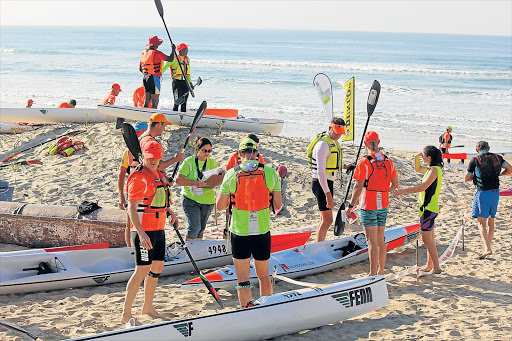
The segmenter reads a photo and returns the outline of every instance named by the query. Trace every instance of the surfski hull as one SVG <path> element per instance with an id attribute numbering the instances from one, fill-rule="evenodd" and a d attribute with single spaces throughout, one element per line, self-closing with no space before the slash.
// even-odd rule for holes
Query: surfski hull
<path id="1" fill-rule="evenodd" d="M 376 310 L 386 305 L 388 301 L 388 294 L 386 282 L 384 276 L 374 276 L 342 282 L 333 283 L 311 288 L 301 289 L 260 297 L 256 302 L 254 307 L 173 321 L 141 326 L 73 339 L 74 340 L 192 340 L 262 340 L 297 332 L 302 330 L 311 329 L 359 316 Z"/>
<path id="2" fill-rule="evenodd" d="M 228 117 L 222 117 L 211 115 L 204 115 L 198 123 L 198 127 L 207 127 L 215 129 L 225 129 L 239 131 L 250 132 L 260 134 L 278 135 L 282 131 L 284 122 L 282 120 L 258 118 Z M 142 120 L 147 121 L 154 112 L 162 113 L 166 116 L 167 120 L 174 124 L 184 126 L 190 126 L 196 113 L 191 111 L 183 112 L 178 112 L 170 110 L 160 109 L 153 109 L 130 107 L 126 106 L 98 105 L 98 112 L 106 115 L 119 117 L 137 121 Z"/>
<path id="3" fill-rule="evenodd" d="M 0 274 L 0 295 L 55 290 L 64 288 L 93 286 L 127 281 L 133 272 L 135 264 L 132 248 L 125 247 L 48 252 L 42 249 L 26 252 L 21 251 L 0 253 L 0 262 L 2 270 Z M 187 242 L 188 247 L 197 265 L 201 269 L 223 266 L 232 263 L 231 249 L 225 240 L 207 240 Z M 168 276 L 193 271 L 195 271 L 182 245 L 177 241 L 166 246 L 166 260 L 161 276 Z M 307 233 L 293 233 L 274 236 L 272 242 L 273 252 L 302 245 L 309 239 L 311 232 Z M 38 267 L 41 262 L 47 263 L 53 272 L 38 274 Z"/>
<path id="4" fill-rule="evenodd" d="M 109 117 L 98 112 L 96 108 L 25 108 L 0 108 L 0 117 L 2 122 L 17 122 L 40 123 L 91 123 L 115 121 L 115 118 Z"/>

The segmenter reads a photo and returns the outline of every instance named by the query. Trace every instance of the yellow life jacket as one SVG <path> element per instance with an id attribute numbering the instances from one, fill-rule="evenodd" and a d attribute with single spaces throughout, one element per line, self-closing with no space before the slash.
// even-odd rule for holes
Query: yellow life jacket
<path id="1" fill-rule="evenodd" d="M 171 63 L 171 70 L 172 78 L 175 79 L 181 80 L 185 79 L 181 70 L 179 63 L 176 60 L 176 63 L 172 63 L 174 64 L 174 68 L 172 64 Z M 184 71 L 187 78 L 191 77 L 190 76 L 190 64 L 188 56 L 184 56 L 184 57 L 178 55 L 179 60 L 182 65 Z"/>
<path id="2" fill-rule="evenodd" d="M 307 155 L 308 166 L 313 169 L 317 169 L 317 161 L 312 156 L 313 151 L 314 147 L 319 140 L 323 140 L 327 142 L 329 146 L 330 150 L 330 154 L 326 162 L 326 166 L 325 173 L 333 173 L 341 170 L 342 166 L 342 151 L 338 141 L 332 140 L 326 132 L 321 132 L 323 133 L 318 134 L 316 138 L 312 140 L 308 146 L 306 151 Z"/>

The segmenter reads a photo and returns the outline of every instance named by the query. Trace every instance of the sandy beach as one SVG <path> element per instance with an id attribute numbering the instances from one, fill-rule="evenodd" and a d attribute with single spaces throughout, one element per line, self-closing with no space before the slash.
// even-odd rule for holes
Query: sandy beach
<path id="1" fill-rule="evenodd" d="M 461 240 L 453 257 L 444 267 L 441 274 L 422 277 L 408 276 L 388 283 L 389 299 L 387 306 L 367 315 L 315 329 L 275 338 L 275 340 L 418 340 L 512 340 L 512 237 L 512 200 L 502 198 L 499 204 L 492 255 L 483 260 L 476 258 L 483 248 L 476 221 L 470 217 L 474 186 L 463 182 L 465 169 L 445 167 L 441 197 L 441 211 L 436 221 L 435 236 L 440 255 L 450 243 L 461 225 L 462 216 L 467 218 L 463 251 Z M 117 208 L 117 173 L 125 145 L 120 130 L 115 130 L 115 122 L 90 125 L 77 125 L 70 129 L 85 129 L 84 133 L 73 138 L 85 142 L 87 149 L 67 158 L 60 156 L 45 156 L 46 145 L 20 155 L 17 160 L 41 159 L 41 165 L 13 166 L 0 170 L 0 178 L 15 187 L 13 201 L 31 203 L 74 206 L 85 200 L 93 201 L 105 208 Z M 124 328 L 119 321 L 124 297 L 125 282 L 102 286 L 15 295 L 0 296 L 0 316 L 7 321 L 18 325 L 45 340 L 60 340 Z M 272 218 L 271 231 L 281 231 L 314 224 L 319 219 L 315 200 L 310 189 L 311 174 L 307 166 L 305 151 L 310 140 L 278 136 L 261 137 L 260 150 L 267 164 L 275 168 L 285 165 L 289 171 L 283 185 L 284 208 L 282 214 Z M 205 289 L 190 291 L 180 289 L 180 284 L 195 275 L 189 273 L 160 279 L 155 296 L 156 309 L 165 314 L 175 314 L 182 318 L 218 312 L 218 307 Z M 199 129 L 195 132 L 213 141 L 213 158 L 224 166 L 244 133 Z M 418 222 L 416 194 L 408 194 L 391 200 L 387 225 L 391 227 Z M 422 174 L 414 172 L 412 152 L 384 150 L 398 168 L 400 188 L 420 184 Z M 305 282 L 328 283 L 363 277 L 368 272 L 369 262 L 363 262 L 337 270 L 303 278 Z M 415 245 L 408 245 L 388 253 L 386 273 L 397 272 L 415 264 Z M 173 156 L 180 148 L 190 128 L 170 126 L 162 136 L 166 158 Z M 0 155 L 5 153 L 49 129 L 45 128 L 22 134 L 1 136 Z M 236 291 L 219 290 L 227 310 L 235 310 L 238 303 Z M 144 324 L 164 321 L 140 315 L 143 295 L 141 289 L 134 304 L 134 314 Z M 359 142 L 342 144 L 345 162 L 354 161 Z M 182 225 L 186 224 L 180 204 L 178 186 L 173 187 L 174 209 Z M 0 329 L 0 340 L 26 340 L 26 336 Z M 338 205 L 344 193 L 338 179 L 335 184 L 335 201 Z M 278 281 L 274 292 L 291 290 L 298 287 Z M 360 224 L 345 228 L 344 236 L 362 232 Z M 0 244 L 0 252 L 24 249 L 17 245 Z M 512 177 L 501 177 L 501 188 L 512 188 Z M 420 265 L 426 263 L 426 251 L 420 240 Z M 165 230 L 168 242 L 177 239 L 172 230 Z M 218 224 L 224 227 L 224 213 L 218 212 Z M 209 224 L 216 224 L 212 213 Z M 331 229 L 327 239 L 335 238 Z M 187 156 L 194 148 L 187 146 Z M 257 287 L 252 293 L 257 298 Z M 309 242 L 314 242 L 314 232 Z"/>

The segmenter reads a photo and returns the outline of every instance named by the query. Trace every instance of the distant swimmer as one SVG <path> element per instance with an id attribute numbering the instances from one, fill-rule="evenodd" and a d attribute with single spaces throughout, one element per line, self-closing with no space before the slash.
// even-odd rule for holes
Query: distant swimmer
<path id="1" fill-rule="evenodd" d="M 64 102 L 59 105 L 58 108 L 75 108 L 76 104 L 76 101 L 73 99 L 69 100 L 68 102 Z"/>
<path id="2" fill-rule="evenodd" d="M 179 53 L 178 57 L 179 61 L 176 59 L 169 63 L 165 63 L 162 69 L 163 73 L 170 65 L 170 69 L 173 80 L 172 86 L 174 97 L 174 101 L 175 103 L 173 109 L 174 111 L 178 111 L 179 105 L 176 104 L 177 100 L 183 96 L 188 92 L 188 87 L 186 83 L 187 81 L 189 83 L 191 88 L 194 89 L 194 87 L 191 81 L 190 72 L 190 61 L 188 57 L 188 44 L 182 43 L 177 46 L 178 53 Z M 181 104 L 181 112 L 186 112 L 187 96 L 184 100 L 183 104 Z M 180 63 L 183 70 L 180 67 Z"/>
<path id="3" fill-rule="evenodd" d="M 452 141 L 452 137 L 451 133 L 453 129 L 453 127 L 452 126 L 448 126 L 447 125 L 446 130 L 443 134 L 439 136 L 439 140 L 440 146 L 439 148 L 443 154 L 447 154 L 449 153 L 449 149 L 451 146 Z M 450 159 L 448 159 L 448 163 L 450 163 Z"/>
<path id="4" fill-rule="evenodd" d="M 145 97 L 145 90 L 144 86 L 141 86 L 134 91 L 133 96 L 133 103 L 134 107 L 144 107 L 146 95 Z M 152 108 L 151 103 L 150 104 L 148 108 Z"/>
<path id="5" fill-rule="evenodd" d="M 35 102 L 31 99 L 30 98 L 27 102 L 26 108 L 31 108 L 33 103 Z"/>
<path id="6" fill-rule="evenodd" d="M 151 36 L 147 45 L 148 48 L 143 51 L 140 58 L 140 63 L 139 70 L 144 74 L 143 81 L 145 92 L 145 102 L 144 107 L 149 108 L 151 103 L 153 108 L 158 108 L 159 99 L 161 86 L 160 79 L 162 73 L 161 68 L 164 61 L 170 62 L 174 60 L 175 46 L 172 44 L 172 53 L 168 56 L 158 50 L 158 46 L 162 44 L 163 40 L 158 38 L 157 36 Z"/>
<path id="7" fill-rule="evenodd" d="M 109 94 L 105 95 L 101 102 L 101 104 L 106 105 L 106 104 L 113 105 L 115 104 L 116 97 L 118 96 L 120 92 L 122 92 L 120 85 L 116 83 L 115 82 L 112 86 L 111 91 Z"/>
<path id="8" fill-rule="evenodd" d="M 464 180 L 473 182 L 477 189 L 473 200 L 472 213 L 472 217 L 477 219 L 478 225 L 484 248 L 482 253 L 478 258 L 483 259 L 492 254 L 491 244 L 493 237 L 495 226 L 495 218 L 497 211 L 500 196 L 499 189 L 500 183 L 499 176 L 512 176 L 512 166 L 500 155 L 489 153 L 490 147 L 487 141 L 479 141 L 476 145 L 476 151 L 479 153 L 477 157 L 472 158 L 467 169 Z M 504 168 L 503 172 L 500 168 Z"/>

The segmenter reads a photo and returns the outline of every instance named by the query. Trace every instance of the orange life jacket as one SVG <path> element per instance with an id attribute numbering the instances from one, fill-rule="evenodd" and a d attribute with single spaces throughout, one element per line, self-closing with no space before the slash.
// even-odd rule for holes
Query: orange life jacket
<path id="1" fill-rule="evenodd" d="M 134 172 L 128 177 L 127 186 L 133 176 L 141 171 L 147 178 L 153 181 L 148 182 L 147 186 L 151 186 L 153 194 L 140 201 L 138 205 L 137 210 L 142 227 L 146 231 L 152 231 L 163 230 L 165 226 L 165 220 L 167 216 L 167 208 L 172 204 L 171 199 L 170 185 L 165 176 L 161 171 L 157 170 L 158 177 L 147 168 L 141 167 L 143 168 Z M 131 227 L 132 231 L 136 231 L 132 222 Z M 165 198 L 160 196 L 165 195 Z"/>
<path id="2" fill-rule="evenodd" d="M 390 187 L 391 179 L 391 164 L 387 156 L 386 157 L 383 153 L 384 161 L 379 161 L 371 156 L 366 156 L 370 163 L 372 169 L 367 179 L 366 178 L 363 184 L 367 191 L 388 192 Z"/>
<path id="3" fill-rule="evenodd" d="M 70 108 L 67 102 L 64 102 L 62 103 L 57 107 L 60 108 Z"/>
<path id="4" fill-rule="evenodd" d="M 156 51 L 155 49 L 148 49 L 144 50 L 141 56 L 140 60 L 142 71 L 145 74 L 155 75 L 159 73 L 160 73 L 161 67 L 161 62 L 157 63 L 154 63 L 154 55 Z"/>
<path id="5" fill-rule="evenodd" d="M 272 197 L 271 192 L 267 187 L 265 180 L 264 168 L 264 164 L 259 163 L 257 170 L 250 172 L 245 172 L 241 170 L 239 164 L 234 167 L 236 175 L 236 192 L 231 194 L 230 205 L 240 210 L 249 211 L 258 211 L 269 207 L 272 203 Z"/>

